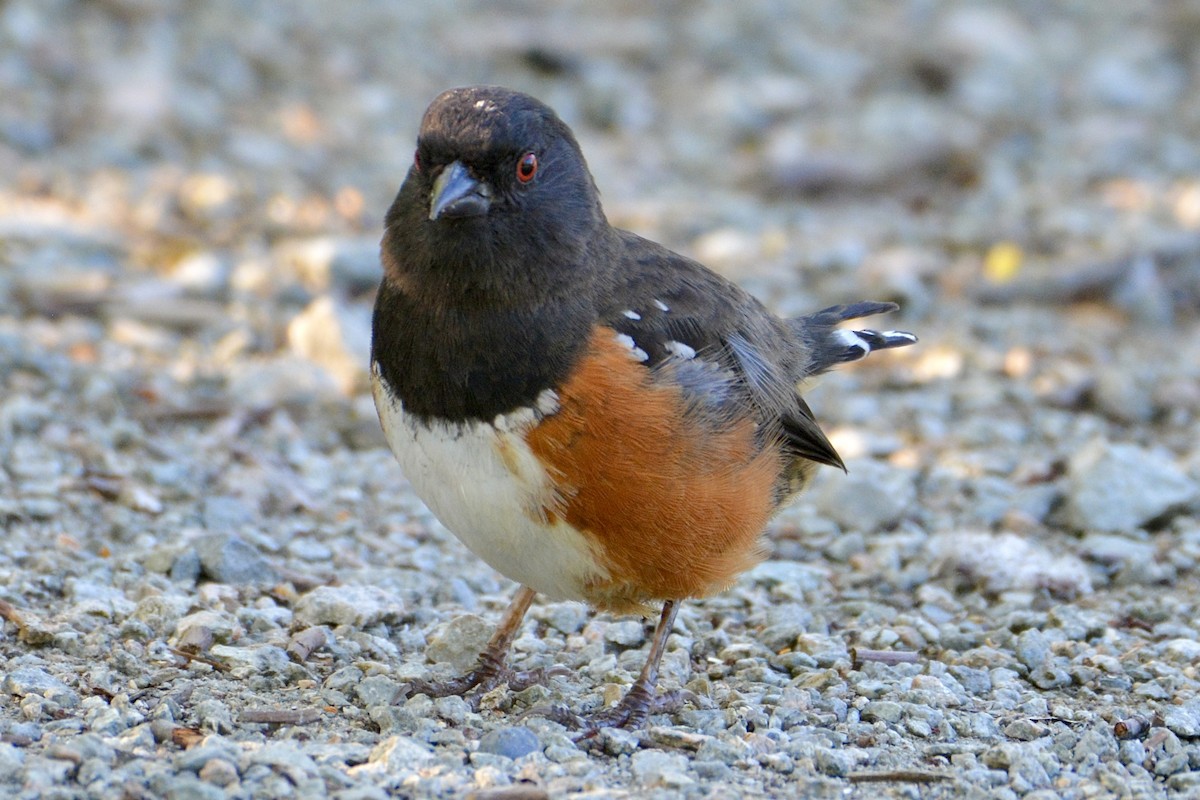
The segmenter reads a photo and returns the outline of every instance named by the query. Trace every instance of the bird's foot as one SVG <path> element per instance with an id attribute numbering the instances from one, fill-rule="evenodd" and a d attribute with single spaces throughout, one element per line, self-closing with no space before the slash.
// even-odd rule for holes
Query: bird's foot
<path id="1" fill-rule="evenodd" d="M 688 703 L 701 708 L 709 706 L 707 702 L 693 692 L 683 689 L 655 694 L 653 687 L 642 686 L 635 682 L 619 703 L 611 708 L 604 709 L 587 716 L 581 716 L 560 704 L 537 706 L 529 710 L 526 715 L 537 715 L 579 732 L 576 742 L 592 739 L 604 728 L 622 728 L 632 730 L 642 727 L 651 714 L 675 712 Z"/>
<path id="2" fill-rule="evenodd" d="M 399 703 L 418 694 L 424 694 L 434 699 L 454 695 L 465 697 L 477 711 L 481 697 L 499 686 L 506 684 L 513 690 L 518 692 L 542 682 L 550 676 L 574 674 L 563 666 L 521 671 L 512 670 L 506 664 L 508 651 L 524 617 L 535 596 L 535 590 L 522 586 L 515 595 L 496 630 L 478 659 L 478 666 L 466 675 L 442 681 L 414 680 L 400 687 L 392 702 Z"/>
<path id="3" fill-rule="evenodd" d="M 561 666 L 528 670 L 514 670 L 505 665 L 502 660 L 491 657 L 486 651 L 480 658 L 480 666 L 465 675 L 441 681 L 413 680 L 401 686 L 397 693 L 395 702 L 399 702 L 420 694 L 435 698 L 457 695 L 468 699 L 473 708 L 478 708 L 481 697 L 499 686 L 507 684 L 512 691 L 519 692 L 543 682 L 549 677 L 570 675 L 570 670 Z"/>
<path id="4" fill-rule="evenodd" d="M 700 705 L 699 697 L 687 690 L 676 690 L 655 694 L 653 688 L 640 686 L 636 682 L 623 698 L 613 707 L 601 710 L 583 719 L 579 740 L 595 737 L 602 728 L 622 728 L 632 730 L 642 727 L 651 714 L 670 713 L 678 710 L 686 703 L 690 702 L 695 705 Z"/>

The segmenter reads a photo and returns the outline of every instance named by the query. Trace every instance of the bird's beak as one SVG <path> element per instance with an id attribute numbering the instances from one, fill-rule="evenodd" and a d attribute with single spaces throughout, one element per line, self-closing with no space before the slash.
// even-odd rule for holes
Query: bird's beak
<path id="1" fill-rule="evenodd" d="M 452 218 L 485 215 L 490 207 L 491 191 L 488 186 L 472 177 L 466 167 L 460 161 L 454 161 L 445 167 L 434 181 L 430 203 L 429 220 L 436 220 L 443 217 Z"/>

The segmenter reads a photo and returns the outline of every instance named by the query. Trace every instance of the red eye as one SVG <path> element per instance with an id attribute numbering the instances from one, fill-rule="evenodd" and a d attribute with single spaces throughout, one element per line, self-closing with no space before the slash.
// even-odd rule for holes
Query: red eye
<path id="1" fill-rule="evenodd" d="M 536 154 L 530 152 L 523 155 L 518 162 L 516 172 L 518 181 L 523 184 L 529 183 L 535 177 L 538 167 L 538 160 Z"/>
<path id="2" fill-rule="evenodd" d="M 413 161 L 413 165 L 414 169 L 418 172 L 422 172 L 422 167 L 419 150 L 414 152 Z"/>

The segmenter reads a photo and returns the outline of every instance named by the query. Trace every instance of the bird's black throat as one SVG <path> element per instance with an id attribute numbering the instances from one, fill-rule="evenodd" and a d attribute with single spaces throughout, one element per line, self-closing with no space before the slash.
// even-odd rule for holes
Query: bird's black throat
<path id="1" fill-rule="evenodd" d="M 541 391 L 561 384 L 581 354 L 591 327 L 576 303 L 552 303 L 533 308 L 456 306 L 418 301 L 385 279 L 378 292 L 373 319 L 372 360 L 392 394 L 402 402 L 406 413 L 423 419 L 456 422 L 479 420 L 492 421 L 498 415 L 535 404 Z"/>

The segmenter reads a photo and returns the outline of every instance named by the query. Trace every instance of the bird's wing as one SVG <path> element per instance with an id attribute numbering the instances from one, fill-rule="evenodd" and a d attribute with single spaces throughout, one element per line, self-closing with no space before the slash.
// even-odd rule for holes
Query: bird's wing
<path id="1" fill-rule="evenodd" d="M 796 380 L 804 375 L 811 357 L 806 343 L 789 324 L 771 314 L 755 298 L 698 263 L 633 234 L 620 232 L 622 251 L 613 289 L 601 300 L 600 321 L 628 338 L 648 368 L 671 373 L 694 406 L 717 419 L 730 418 L 750 406 L 765 437 L 779 437 L 790 455 L 842 468 L 841 460 L 796 389 Z"/>

